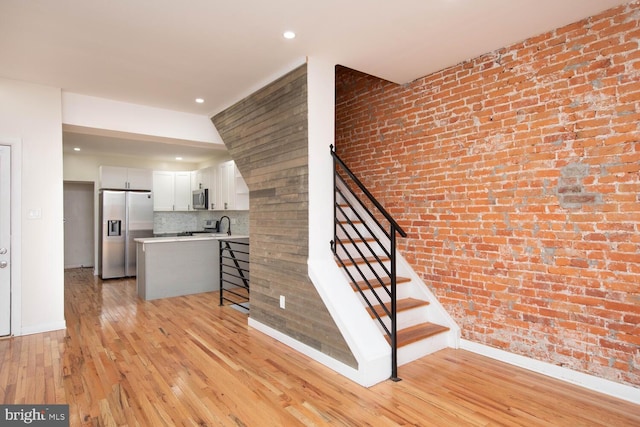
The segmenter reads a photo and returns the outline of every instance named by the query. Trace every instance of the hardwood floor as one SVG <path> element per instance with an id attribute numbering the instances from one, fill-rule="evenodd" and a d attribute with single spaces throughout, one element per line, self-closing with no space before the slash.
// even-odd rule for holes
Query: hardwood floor
<path id="1" fill-rule="evenodd" d="M 431 426 L 486 426 L 490 425 L 525 426 L 640 426 L 640 407 L 460 350 L 445 350 L 400 368 L 401 383 L 387 381 L 366 390 L 317 363 L 247 326 L 247 315 L 228 307 L 218 307 L 217 292 L 145 302 L 137 298 L 134 280 L 101 281 L 93 276 L 90 268 L 66 271 L 65 290 L 67 330 L 0 340 L 0 403 L 69 403 L 71 426 L 293 426 L 298 425 L 383 426 L 406 425 Z"/>

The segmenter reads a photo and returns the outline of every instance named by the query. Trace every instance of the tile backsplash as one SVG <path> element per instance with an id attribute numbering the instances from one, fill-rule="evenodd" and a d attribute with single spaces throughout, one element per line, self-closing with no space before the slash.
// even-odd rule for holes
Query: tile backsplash
<path id="1" fill-rule="evenodd" d="M 156 211 L 154 214 L 154 232 L 155 234 L 202 230 L 205 224 L 205 220 L 219 220 L 224 214 L 236 222 L 231 227 L 232 234 L 238 234 L 249 235 L 249 211 L 201 211 L 179 212 L 168 212 Z M 227 223 L 226 220 L 223 226 L 223 231 L 226 231 Z"/>

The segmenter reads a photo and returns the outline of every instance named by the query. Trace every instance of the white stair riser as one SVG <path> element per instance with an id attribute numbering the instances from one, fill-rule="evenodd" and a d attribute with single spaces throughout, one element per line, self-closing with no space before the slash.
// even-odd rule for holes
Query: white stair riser
<path id="1" fill-rule="evenodd" d="M 363 242 L 358 242 L 355 244 L 343 242 L 343 246 L 336 243 L 336 249 L 339 257 L 344 259 L 348 259 L 347 252 L 350 254 L 352 258 L 370 257 L 373 253 L 379 256 L 386 256 L 383 250 L 376 242 L 372 241 L 367 243 Z"/>
<path id="2" fill-rule="evenodd" d="M 350 208 L 343 206 L 342 205 L 342 209 L 336 209 L 336 216 L 339 222 L 340 221 L 344 221 L 348 219 L 352 221 L 358 221 L 358 217 Z"/>
<path id="3" fill-rule="evenodd" d="M 359 240 L 360 236 L 364 237 L 372 234 L 367 230 L 365 225 L 361 223 L 355 223 L 351 224 L 347 223 L 342 223 L 340 224 L 336 224 L 336 233 L 338 237 L 342 240 L 348 241 L 349 240 L 348 236 L 355 240 Z"/>
<path id="4" fill-rule="evenodd" d="M 385 263 L 384 267 L 377 262 L 373 264 L 360 263 L 355 265 L 349 261 L 344 261 L 348 271 L 351 275 L 359 280 L 361 277 L 366 278 L 372 280 L 376 280 L 376 275 L 382 279 L 387 278 L 390 274 L 386 272 L 390 270 L 389 262 Z"/>
<path id="5" fill-rule="evenodd" d="M 398 365 L 400 366 L 408 363 L 448 347 L 452 346 L 451 337 L 449 332 L 443 332 L 428 338 L 399 348 L 398 351 Z"/>
<path id="6" fill-rule="evenodd" d="M 401 299 L 410 297 L 411 288 L 409 283 L 402 283 L 397 285 L 396 289 L 397 299 Z M 390 301 L 389 295 L 381 288 L 375 288 L 375 291 L 379 297 L 380 301 L 386 303 Z M 373 293 L 369 288 L 363 291 L 364 296 L 374 305 L 378 303 L 376 298 Z M 359 291 L 355 291 L 361 300 L 363 306 L 367 306 L 365 302 L 362 295 Z"/>
<path id="7" fill-rule="evenodd" d="M 426 322 L 428 318 L 428 311 L 426 306 L 402 311 L 397 313 L 397 329 L 399 330 L 403 329 Z M 383 322 L 387 328 L 391 328 L 391 322 L 389 317 L 386 316 L 381 318 Z M 382 333 L 384 331 L 382 327 L 376 318 L 375 320 L 377 324 Z"/>

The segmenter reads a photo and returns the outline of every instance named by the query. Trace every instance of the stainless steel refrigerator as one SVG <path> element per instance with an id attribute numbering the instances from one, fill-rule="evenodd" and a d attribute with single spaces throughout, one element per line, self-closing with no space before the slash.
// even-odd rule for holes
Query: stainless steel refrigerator
<path id="1" fill-rule="evenodd" d="M 103 279 L 136 276 L 136 245 L 135 238 L 153 237 L 153 198 L 151 192 L 143 191 L 133 191 L 101 190 L 99 203 L 100 221 L 99 264 L 98 270 Z"/>

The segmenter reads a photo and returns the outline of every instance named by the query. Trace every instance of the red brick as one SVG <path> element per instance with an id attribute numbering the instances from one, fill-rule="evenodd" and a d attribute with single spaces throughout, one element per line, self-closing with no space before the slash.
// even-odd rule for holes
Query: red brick
<path id="1" fill-rule="evenodd" d="M 640 323 L 637 296 L 640 290 L 640 140 L 638 103 L 640 99 L 640 52 L 637 48 L 639 3 L 634 2 L 424 77 L 402 87 L 348 70 L 337 71 L 336 142 L 340 154 L 365 177 L 378 197 L 416 233 L 399 246 L 461 326 L 466 338 L 508 349 L 514 349 L 528 356 L 552 363 L 559 358 L 608 379 L 640 385 L 640 374 L 617 360 L 629 360 L 638 349 L 637 332 L 629 327 Z M 589 166 L 584 175 L 569 177 L 561 175 L 564 167 L 577 163 Z M 559 201 L 568 196 L 581 197 L 576 207 L 564 208 Z M 546 347 L 535 345 L 548 336 Z M 476 311 L 469 311 L 469 301 L 474 301 Z M 503 60 L 499 66 L 494 63 L 500 53 Z M 455 243 L 455 251 L 445 241 Z"/>

